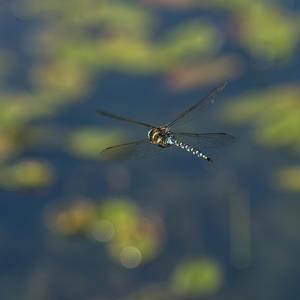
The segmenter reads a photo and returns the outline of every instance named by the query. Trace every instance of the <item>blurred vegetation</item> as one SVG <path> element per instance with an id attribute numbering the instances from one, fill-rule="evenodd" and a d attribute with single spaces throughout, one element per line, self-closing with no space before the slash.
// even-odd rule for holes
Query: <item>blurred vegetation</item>
<path id="1" fill-rule="evenodd" d="M 127 299 L 164 299 L 209 298 L 219 294 L 230 275 L 214 256 L 208 259 L 204 244 L 209 242 L 201 235 L 201 246 L 194 239 L 194 230 L 202 225 L 194 213 L 206 213 L 203 202 L 209 199 L 209 211 L 216 226 L 217 236 L 224 236 L 227 224 L 223 213 L 227 210 L 217 194 L 230 189 L 228 197 L 237 210 L 230 208 L 233 215 L 236 240 L 233 244 L 238 248 L 244 233 L 248 233 L 245 244 L 250 249 L 250 229 L 246 200 L 228 184 L 228 173 L 215 182 L 217 189 L 209 182 L 201 183 L 203 178 L 178 177 L 167 172 L 158 177 L 151 166 L 140 176 L 151 188 L 138 186 L 135 191 L 151 201 L 154 211 L 150 213 L 145 209 L 145 203 L 131 200 L 130 172 L 126 169 L 118 170 L 96 166 L 98 172 L 106 181 L 108 198 L 104 196 L 95 201 L 94 190 L 90 191 L 90 187 L 105 188 L 84 169 L 71 175 L 78 180 L 71 184 L 73 191 L 84 186 L 85 196 L 78 200 L 69 190 L 63 191 L 55 185 L 64 166 L 54 156 L 63 149 L 65 155 L 85 160 L 94 168 L 101 149 L 126 140 L 126 131 L 76 123 L 68 128 L 59 119 L 71 108 L 90 98 L 109 72 L 146 76 L 155 75 L 163 80 L 171 92 L 192 91 L 197 88 L 211 86 L 225 80 L 241 79 L 249 73 L 249 61 L 254 72 L 270 66 L 270 72 L 286 68 L 297 58 L 300 36 L 299 11 L 293 11 L 281 0 L 217 0 L 211 1 L 151 0 L 135 1 L 91 0 L 20 0 L 9 3 L 8 13 L 29 27 L 18 39 L 18 51 L 9 49 L 8 45 L 0 49 L 0 189 L 7 191 L 25 191 L 53 187 L 60 190 L 69 203 L 64 209 L 55 200 L 45 221 L 54 236 L 45 235 L 45 244 L 55 255 L 55 262 L 39 256 L 40 261 L 34 261 L 34 273 L 26 272 L 26 284 L 34 296 L 27 299 L 63 299 L 60 294 L 50 297 L 55 289 L 71 292 L 67 299 L 80 299 L 79 291 L 95 283 L 97 292 L 100 282 L 115 293 L 136 289 L 141 291 Z M 299 81 L 279 85 L 271 80 L 270 86 L 242 94 L 221 109 L 221 117 L 235 128 L 250 128 L 254 144 L 271 153 L 277 163 L 263 172 L 253 171 L 253 166 L 262 165 L 270 156 L 256 157 L 248 147 L 235 151 L 236 164 L 240 164 L 254 177 L 259 179 L 266 186 L 271 182 L 272 193 L 268 195 L 274 202 L 269 224 L 277 223 L 274 229 L 262 224 L 265 215 L 256 216 L 257 235 L 262 247 L 259 265 L 251 282 L 271 293 L 266 299 L 275 299 L 276 288 L 285 282 L 287 277 L 293 270 L 299 223 L 296 212 L 289 220 L 291 210 L 297 211 L 297 205 L 283 209 L 278 199 L 300 192 L 300 166 L 298 162 L 300 151 L 300 96 Z M 106 275 L 95 280 L 95 272 L 86 283 L 82 274 L 75 275 L 66 258 L 70 255 L 89 274 L 85 268 L 89 259 L 81 248 L 72 242 L 81 238 L 90 245 L 97 244 L 91 265 L 96 264 L 94 257 L 111 257 L 110 264 L 104 259 L 95 269 L 101 269 Z M 152 270 L 160 282 L 158 287 L 136 286 L 134 276 L 138 277 L 139 267 Z M 18 294 L 15 288 L 7 288 L 7 281 L 14 282 L 6 273 L 5 280 L 0 287 L 9 296 Z M 4 229 L 0 228 L 0 240 L 3 245 L 17 242 L 8 240 Z M 20 239 L 18 247 L 30 253 L 30 242 Z M 166 243 L 176 254 L 170 258 L 165 247 Z M 201 188 L 201 197 L 192 193 L 195 186 Z M 235 292 L 226 291 L 231 299 L 238 299 Z M 136 273 L 126 273 L 121 267 L 135 269 Z M 278 231 L 286 243 L 280 243 L 276 238 Z M 237 253 L 250 253 L 249 249 L 236 249 Z M 111 196 L 117 190 L 128 196 Z M 248 286 L 250 298 L 258 298 Z M 172 22 L 165 24 L 168 13 Z M 284 260 L 283 267 L 274 262 Z M 165 216 L 160 216 L 159 209 L 164 210 Z M 184 252 L 188 257 L 184 260 L 180 255 Z M 183 17 L 176 21 L 175 14 Z M 285 246 L 292 253 L 285 253 Z M 45 150 L 55 154 L 48 156 Z"/>
<path id="2" fill-rule="evenodd" d="M 283 150 L 286 155 L 291 154 L 298 158 L 300 154 L 300 141 L 299 137 L 300 127 L 300 90 L 297 84 L 291 85 L 290 84 L 271 88 L 264 91 L 252 93 L 239 98 L 236 102 L 221 112 L 226 119 L 234 124 L 245 124 L 253 126 L 254 137 L 257 142 L 268 148 L 273 148 Z M 280 187 L 284 190 L 299 191 L 300 179 L 298 171 L 299 163 L 298 166 L 284 167 L 283 170 L 277 170 L 276 180 L 273 177 L 275 186 Z"/>
<path id="3" fill-rule="evenodd" d="M 97 205 L 85 200 L 78 201 L 70 207 L 64 210 L 58 212 L 48 218 L 49 223 L 51 228 L 60 233 L 67 236 L 79 234 L 83 234 L 98 242 L 103 242 L 107 244 L 107 250 L 113 258 L 127 268 L 134 268 L 139 265 L 155 258 L 159 252 L 163 241 L 163 226 L 160 220 L 142 213 L 137 205 L 129 199 L 115 198 L 105 200 Z"/>
<path id="4" fill-rule="evenodd" d="M 225 118 L 235 124 L 250 124 L 254 127 L 255 139 L 267 147 L 283 147 L 288 151 L 298 154 L 300 153 L 300 142 L 299 138 L 300 122 L 299 114 L 300 114 L 300 88 L 296 85 L 273 87 L 265 91 L 258 92 L 254 92 L 248 95 L 241 97 L 225 111 L 223 111 Z"/>
<path id="5" fill-rule="evenodd" d="M 0 186 L 1 186 L 10 190 L 31 189 L 45 187 L 50 185 L 53 183 L 54 175 L 52 167 L 47 163 L 39 161 L 31 160 L 22 160 L 17 163 L 9 165 L 5 165 L 1 167 L 0 172 Z"/>
<path id="6" fill-rule="evenodd" d="M 223 281 L 223 274 L 222 270 L 219 265 L 215 262 L 207 259 L 200 258 L 181 263 L 177 267 L 173 276 L 172 282 L 173 288 L 175 292 L 181 295 L 190 296 L 208 296 L 217 292 L 221 288 Z"/>
<path id="7" fill-rule="evenodd" d="M 99 159 L 100 157 L 99 153 L 101 149 L 107 148 L 107 145 L 112 145 L 116 144 L 121 143 L 124 138 L 124 133 L 123 135 L 119 132 L 115 131 L 101 130 L 97 128 L 81 128 L 76 130 L 70 134 L 69 139 L 69 151 L 74 154 L 80 157 L 88 158 L 93 159 Z M 98 138 L 101 136 L 101 139 Z"/>
<path id="8" fill-rule="evenodd" d="M 300 34 L 299 25 L 299 16 L 295 16 L 277 7 L 260 3 L 256 3 L 243 10 L 243 11 L 238 17 L 240 20 L 241 27 L 239 37 L 244 46 L 255 56 L 264 58 L 270 60 L 285 60 L 291 58 L 295 52 L 299 43 Z"/>

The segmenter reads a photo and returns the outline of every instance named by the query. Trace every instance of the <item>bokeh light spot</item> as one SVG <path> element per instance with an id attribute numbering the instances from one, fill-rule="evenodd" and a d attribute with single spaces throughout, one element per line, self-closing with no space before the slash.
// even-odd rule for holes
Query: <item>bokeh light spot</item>
<path id="1" fill-rule="evenodd" d="M 123 266 L 127 268 L 135 268 L 141 264 L 142 260 L 142 255 L 139 249 L 135 247 L 129 246 L 130 247 L 126 247 L 121 251 L 120 256 L 120 261 Z"/>
<path id="2" fill-rule="evenodd" d="M 113 237 L 115 233 L 115 229 L 112 223 L 106 220 L 99 220 L 92 226 L 91 230 L 91 234 L 93 238 L 97 241 L 101 242 L 105 242 L 110 241 Z"/>

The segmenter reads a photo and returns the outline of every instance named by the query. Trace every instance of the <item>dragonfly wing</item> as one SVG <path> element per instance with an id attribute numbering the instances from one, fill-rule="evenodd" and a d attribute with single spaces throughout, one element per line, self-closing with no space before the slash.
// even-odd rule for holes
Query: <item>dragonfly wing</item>
<path id="1" fill-rule="evenodd" d="M 215 148 L 228 145 L 233 143 L 236 139 L 234 137 L 228 134 L 224 133 L 178 133 L 176 132 L 172 134 L 180 141 L 190 145 L 199 147 L 200 149 L 205 148 Z"/>
<path id="2" fill-rule="evenodd" d="M 198 113 L 206 109 L 210 104 L 214 102 L 216 96 L 226 87 L 227 83 L 228 82 L 226 82 L 221 85 L 213 89 L 209 94 L 202 98 L 196 103 L 192 106 L 179 114 L 175 119 L 168 124 L 167 123 L 167 127 L 178 126 L 179 126 L 188 122 L 192 120 L 199 115 L 198 114 Z"/>
<path id="3" fill-rule="evenodd" d="M 149 128 L 153 128 L 156 127 L 149 124 L 139 121 L 133 120 L 129 118 L 120 116 L 109 112 L 98 109 L 96 112 L 100 115 L 106 117 L 121 121 L 129 123 L 143 126 Z"/>
<path id="4" fill-rule="evenodd" d="M 157 146 L 152 144 L 148 139 L 142 139 L 144 140 L 140 140 L 124 144 L 114 146 L 104 149 L 101 153 L 101 157 L 106 160 L 125 160 L 140 159 L 149 158 L 156 155 L 160 153 L 163 149 Z"/>

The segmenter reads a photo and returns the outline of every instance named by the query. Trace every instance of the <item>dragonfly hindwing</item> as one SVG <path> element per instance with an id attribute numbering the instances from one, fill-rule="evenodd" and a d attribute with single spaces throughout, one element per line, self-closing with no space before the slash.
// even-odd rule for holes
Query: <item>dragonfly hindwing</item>
<path id="1" fill-rule="evenodd" d="M 199 158 L 206 159 L 204 160 L 210 161 L 212 160 L 198 149 L 178 140 L 176 137 L 171 135 L 168 139 L 167 142 L 168 143 L 171 145 L 173 145 L 182 149 L 188 152 L 192 152 L 191 153 Z"/>

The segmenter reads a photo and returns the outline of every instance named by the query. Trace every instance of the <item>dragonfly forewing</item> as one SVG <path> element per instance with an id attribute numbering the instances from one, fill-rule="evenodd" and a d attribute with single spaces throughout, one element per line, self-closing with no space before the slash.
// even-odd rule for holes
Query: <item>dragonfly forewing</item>
<path id="1" fill-rule="evenodd" d="M 106 117 L 117 120 L 122 121 L 128 123 L 139 125 L 149 128 L 151 128 L 156 127 L 147 123 L 135 120 L 125 117 L 114 114 L 113 113 L 98 109 L 96 112 L 100 115 Z"/>

